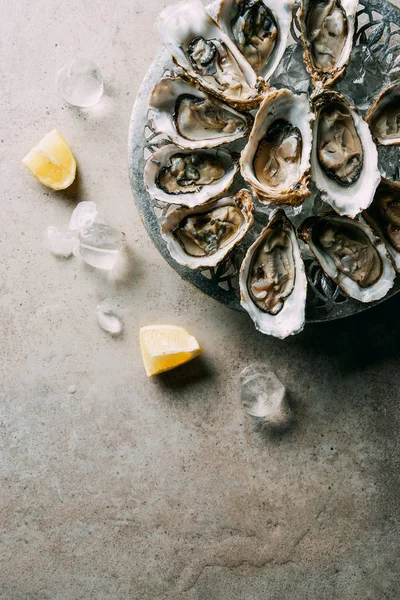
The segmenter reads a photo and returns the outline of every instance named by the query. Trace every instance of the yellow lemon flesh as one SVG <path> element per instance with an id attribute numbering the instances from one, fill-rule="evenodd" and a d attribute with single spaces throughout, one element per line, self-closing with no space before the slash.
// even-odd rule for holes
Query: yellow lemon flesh
<path id="1" fill-rule="evenodd" d="M 53 129 L 24 157 L 23 163 L 39 182 L 48 187 L 54 190 L 61 190 L 70 186 L 74 182 L 76 171 L 76 161 L 69 146 L 61 134 L 57 129 Z"/>
<path id="2" fill-rule="evenodd" d="M 200 355 L 203 352 L 195 337 L 182 327 L 171 325 L 155 325 L 151 326 L 142 327 L 140 331 L 140 343 L 143 361 L 147 376 L 150 377 L 172 369 L 185 363 Z"/>

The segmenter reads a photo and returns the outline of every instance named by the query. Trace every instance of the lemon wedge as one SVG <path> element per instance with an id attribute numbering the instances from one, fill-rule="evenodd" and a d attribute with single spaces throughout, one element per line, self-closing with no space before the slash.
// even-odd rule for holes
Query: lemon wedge
<path id="1" fill-rule="evenodd" d="M 76 171 L 76 161 L 70 147 L 57 129 L 53 129 L 24 157 L 23 163 L 39 182 L 48 187 L 54 190 L 61 190 L 70 186 L 74 182 Z"/>
<path id="2" fill-rule="evenodd" d="M 172 369 L 185 363 L 200 355 L 203 352 L 196 338 L 190 334 L 187 330 L 181 327 L 172 325 L 153 325 L 140 328 L 140 343 L 143 361 L 147 376 L 150 377 Z"/>

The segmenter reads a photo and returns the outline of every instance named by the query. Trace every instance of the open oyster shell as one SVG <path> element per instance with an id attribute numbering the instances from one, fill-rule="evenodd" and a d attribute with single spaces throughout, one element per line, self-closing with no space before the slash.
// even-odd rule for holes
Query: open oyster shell
<path id="1" fill-rule="evenodd" d="M 147 189 L 152 197 L 165 202 L 192 207 L 202 204 L 223 194 L 230 186 L 238 169 L 238 162 L 232 156 L 230 152 L 224 149 L 205 149 L 201 150 L 181 149 L 171 144 L 158 149 L 148 160 L 144 170 L 144 181 Z"/>
<path id="2" fill-rule="evenodd" d="M 183 148 L 212 148 L 241 138 L 247 135 L 251 126 L 252 118 L 239 112 L 212 96 L 198 89 L 180 77 L 170 77 L 166 76 L 161 79 L 152 92 L 149 102 L 149 106 L 153 111 L 153 121 L 156 131 L 165 134 L 177 145 Z"/>
<path id="3" fill-rule="evenodd" d="M 315 113 L 314 137 L 311 157 L 312 177 L 321 194 L 322 200 L 330 204 L 338 214 L 348 216 L 352 218 L 369 206 L 372 201 L 381 177 L 378 166 L 378 154 L 368 126 L 354 107 L 350 106 L 344 97 L 335 92 L 327 90 L 313 98 Z"/>
<path id="4" fill-rule="evenodd" d="M 367 113 L 366 120 L 370 127 L 373 138 L 380 145 L 400 145 L 400 80 L 384 90 L 378 97 Z"/>
<path id="5" fill-rule="evenodd" d="M 234 43 L 251 66 L 257 75 L 268 81 L 275 71 L 284 53 L 290 30 L 294 0 L 221 0 L 217 17 L 218 24 Z"/>
<path id="6" fill-rule="evenodd" d="M 384 297 L 393 285 L 395 278 L 395 272 L 387 253 L 385 245 L 381 239 L 376 236 L 368 225 L 362 219 L 354 220 L 332 214 L 319 217 L 310 217 L 301 224 L 298 230 L 298 236 L 305 241 L 327 275 L 341 287 L 346 294 L 364 303 L 376 301 Z"/>
<path id="7" fill-rule="evenodd" d="M 260 103 L 262 98 L 258 90 L 259 84 L 255 72 L 244 58 L 230 39 L 215 23 L 199 0 L 189 0 L 186 2 L 170 6 L 163 10 L 158 21 L 159 33 L 164 44 L 169 50 L 173 59 L 185 72 L 190 79 L 198 83 L 208 92 L 213 94 L 237 108 L 248 110 L 254 108 Z"/>
<path id="8" fill-rule="evenodd" d="M 313 118 L 307 97 L 303 95 L 297 95 L 286 89 L 270 91 L 265 98 L 256 116 L 248 142 L 241 154 L 240 162 L 242 175 L 246 181 L 250 183 L 260 200 L 265 203 L 277 203 L 298 206 L 310 195 L 310 158 L 312 143 L 312 135 L 311 126 Z"/>
<path id="9" fill-rule="evenodd" d="M 248 312 L 258 330 L 263 333 L 283 339 L 290 335 L 300 332 L 304 326 L 307 281 L 296 234 L 292 225 L 281 209 L 272 213 L 269 223 L 249 249 L 242 264 L 239 281 L 242 307 Z"/>
<path id="10" fill-rule="evenodd" d="M 374 200 L 368 209 L 363 214 L 364 218 L 385 242 L 388 251 L 397 272 L 400 272 L 400 182 L 395 182 L 383 179 L 376 192 Z"/>
<path id="11" fill-rule="evenodd" d="M 244 237 L 253 224 L 253 208 L 252 196 L 248 190 L 242 189 L 235 195 L 223 198 L 199 207 L 186 209 L 182 208 L 169 210 L 161 224 L 161 234 L 173 259 L 183 266 L 193 269 L 217 266 Z"/>
<path id="12" fill-rule="evenodd" d="M 299 15 L 305 62 L 308 71 L 312 78 L 314 85 L 331 86 L 343 73 L 349 60 L 352 49 L 355 29 L 355 18 L 359 0 L 302 0 Z"/>

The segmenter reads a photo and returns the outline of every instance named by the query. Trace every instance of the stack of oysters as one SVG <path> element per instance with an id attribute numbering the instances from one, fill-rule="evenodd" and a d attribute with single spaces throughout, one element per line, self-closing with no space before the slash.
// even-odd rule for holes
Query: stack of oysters
<path id="1" fill-rule="evenodd" d="M 346 98 L 330 88 L 344 73 L 352 51 L 358 0 L 302 0 L 298 9 L 305 63 L 312 80 L 313 89 L 310 97 L 284 89 L 273 89 L 268 82 L 279 64 L 285 50 L 293 18 L 293 0 L 221 0 L 215 21 L 199 0 L 190 0 L 164 9 L 159 18 L 159 33 L 178 68 L 176 75 L 163 77 L 151 93 L 150 104 L 155 131 L 166 135 L 171 142 L 157 150 L 148 160 L 143 174 L 146 188 L 154 199 L 167 203 L 169 207 L 161 222 L 161 233 L 174 260 L 191 269 L 215 268 L 241 242 L 253 225 L 254 202 L 272 206 L 269 222 L 248 250 L 241 267 L 239 280 L 242 305 L 262 333 L 284 338 L 304 328 L 307 283 L 299 239 L 306 244 L 325 272 L 349 296 L 363 302 L 377 301 L 387 294 L 395 281 L 395 269 L 400 272 L 400 183 L 382 180 L 378 167 L 377 144 L 400 144 L 400 83 L 395 83 L 381 93 L 364 119 Z M 332 209 L 305 219 L 296 230 L 285 212 L 288 206 L 299 207 L 311 194 L 313 184 L 318 188 L 321 198 Z M 239 157 L 223 145 L 247 137 L 247 142 Z M 249 186 L 235 193 L 229 192 L 238 170 Z"/>

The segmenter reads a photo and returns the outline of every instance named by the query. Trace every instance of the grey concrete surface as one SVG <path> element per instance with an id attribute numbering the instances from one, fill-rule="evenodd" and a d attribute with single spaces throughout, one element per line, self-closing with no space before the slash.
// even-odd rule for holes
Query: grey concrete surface
<path id="1" fill-rule="evenodd" d="M 400 318 L 398 298 L 353 319 L 321 326 L 309 326 L 300 336 L 281 342 L 256 333 L 247 317 L 230 312 L 180 280 L 154 249 L 137 215 L 128 184 L 126 147 L 130 111 L 140 82 L 159 46 L 153 22 L 166 1 L 48 0 L 1 2 L 1 174 L 2 188 L 0 295 L 0 596 L 1 600 L 310 600 L 395 600 L 399 599 L 399 401 Z M 76 201 L 92 199 L 126 233 L 131 251 L 131 266 L 124 278 L 106 278 L 74 260 L 59 261 L 46 251 L 42 237 L 48 225 L 66 226 Z M 239 371 L 254 361 L 270 365 L 289 389 L 297 420 L 286 434 L 264 437 L 245 419 L 238 398 Z M 158 321 L 186 326 L 201 342 L 206 353 L 190 365 L 152 381 L 146 378 L 139 355 L 138 327 Z M 52 192 L 40 186 L 23 167 L 21 158 L 41 137 L 56 125 L 74 149 L 79 165 L 79 185 L 69 192 Z M 106 98 L 94 109 L 81 111 L 64 104 L 55 87 L 56 71 L 75 55 L 91 57 L 101 68 L 106 82 Z M 95 307 L 106 297 L 123 316 L 126 327 L 122 339 L 110 339 L 96 324 Z M 67 392 L 75 384 L 76 394 Z"/>

